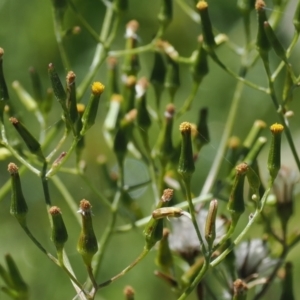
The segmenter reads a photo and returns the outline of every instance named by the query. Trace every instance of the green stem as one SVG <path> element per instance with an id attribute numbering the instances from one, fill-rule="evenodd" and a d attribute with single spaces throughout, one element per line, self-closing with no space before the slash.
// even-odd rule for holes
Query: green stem
<path id="1" fill-rule="evenodd" d="M 62 23 L 62 19 L 59 13 L 53 8 L 53 14 L 54 30 L 57 44 L 64 68 L 68 72 L 71 68 L 67 54 L 65 48 L 63 44 L 63 36 Z"/>
<path id="2" fill-rule="evenodd" d="M 73 197 L 70 193 L 69 191 L 63 183 L 58 176 L 52 176 L 51 179 L 54 184 L 59 192 L 62 194 L 64 200 L 65 200 L 69 207 L 71 211 L 75 217 L 79 224 L 81 224 L 81 218 L 79 214 L 77 213 L 78 207 Z"/>
<path id="3" fill-rule="evenodd" d="M 176 115 L 176 118 L 179 118 L 188 111 L 190 110 L 192 103 L 195 97 L 199 87 L 200 83 L 201 82 L 194 82 L 193 85 L 192 90 L 190 94 L 186 100 L 185 101 L 182 107 L 181 107 Z"/>
<path id="4" fill-rule="evenodd" d="M 67 267 L 64 262 L 64 255 L 63 250 L 57 250 L 57 253 L 58 261 L 62 269 L 65 271 L 72 282 L 73 283 L 77 286 L 84 295 L 86 297 L 89 299 L 91 299 L 90 295 L 89 297 L 81 284 Z"/>
<path id="5" fill-rule="evenodd" d="M 102 43 L 98 43 L 94 55 L 93 60 L 85 77 L 80 84 L 77 89 L 77 99 L 80 100 L 90 84 L 92 80 L 98 71 L 100 67 L 104 61 L 106 57 L 106 47 L 109 47 L 109 45 L 104 46 Z M 107 7 L 102 27 L 100 37 L 100 41 L 105 41 L 108 37 L 109 32 L 110 30 L 113 17 L 114 11 L 112 6 L 108 7 Z"/>
<path id="6" fill-rule="evenodd" d="M 149 250 L 148 249 L 144 249 L 143 251 L 133 263 L 131 264 L 118 274 L 110 279 L 98 285 L 98 288 L 101 288 L 106 286 L 110 284 L 126 274 L 127 273 L 141 261 L 149 252 Z"/>
<path id="7" fill-rule="evenodd" d="M 196 214 L 194 206 L 192 200 L 191 196 L 190 183 L 190 179 L 184 178 L 183 181 L 185 187 L 187 200 L 189 205 L 190 215 L 191 213 L 192 222 L 196 231 L 200 244 L 201 248 L 201 252 L 206 256 L 207 250 L 200 232 L 198 224 L 196 218 Z"/>
<path id="8" fill-rule="evenodd" d="M 20 224 L 22 228 L 25 232 L 27 235 L 38 248 L 52 261 L 57 265 L 59 266 L 59 263 L 57 259 L 48 252 L 47 251 L 37 240 L 32 234 L 28 227 L 24 224 Z"/>
<path id="9" fill-rule="evenodd" d="M 211 189 L 214 183 L 220 169 L 223 159 L 225 155 L 226 147 L 230 134 L 231 134 L 238 108 L 241 98 L 242 91 L 244 86 L 243 82 L 239 81 L 236 86 L 233 98 L 227 119 L 225 127 L 220 144 L 219 144 L 217 153 L 212 166 L 210 169 L 209 173 L 202 189 L 200 195 L 204 195 L 208 193 Z"/>
<path id="10" fill-rule="evenodd" d="M 80 22 L 83 26 L 93 38 L 97 43 L 99 43 L 103 44 L 103 42 L 99 37 L 97 33 L 89 24 L 86 20 L 80 13 L 77 9 L 72 0 L 67 0 L 69 5 L 76 16 Z"/>

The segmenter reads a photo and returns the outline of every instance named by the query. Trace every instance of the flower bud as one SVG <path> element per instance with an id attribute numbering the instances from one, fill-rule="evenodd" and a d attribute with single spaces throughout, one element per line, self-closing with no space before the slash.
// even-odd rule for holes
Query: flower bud
<path id="1" fill-rule="evenodd" d="M 54 94 L 56 98 L 60 104 L 64 112 L 67 113 L 66 102 L 67 95 L 60 79 L 52 63 L 51 62 L 48 66 L 48 73 L 50 78 L 53 91 Z"/>
<path id="2" fill-rule="evenodd" d="M 208 243 L 210 250 L 216 237 L 216 219 L 217 215 L 218 203 L 216 199 L 215 199 L 210 202 L 209 210 L 208 208 L 208 214 L 206 218 L 205 229 L 205 238 Z"/>
<path id="3" fill-rule="evenodd" d="M 260 120 L 256 120 L 253 125 L 251 129 L 243 143 L 242 148 L 240 155 L 240 160 L 243 160 L 248 153 L 253 147 L 258 138 L 266 127 L 266 123 L 264 121 Z"/>
<path id="4" fill-rule="evenodd" d="M 4 51 L 1 47 L 0 49 L 0 111 L 1 119 L 4 109 L 5 105 L 7 100 L 9 100 L 9 96 L 7 87 L 4 75 L 3 66 L 3 59 Z"/>
<path id="5" fill-rule="evenodd" d="M 14 163 L 10 163 L 8 166 L 8 170 L 11 176 L 11 190 L 12 192 L 11 197 L 11 201 L 10 212 L 18 221 L 21 225 L 26 225 L 26 217 L 28 210 L 28 209 L 25 198 L 23 194 L 21 184 L 18 168 Z"/>
<path id="6" fill-rule="evenodd" d="M 257 14 L 258 26 L 258 30 L 256 40 L 256 46 L 258 51 L 261 56 L 263 56 L 269 52 L 270 48 L 270 44 L 265 31 L 264 26 L 264 22 L 268 20 L 267 19 L 265 10 L 265 6 L 266 6 L 263 0 L 256 0 L 255 7 Z"/>
<path id="7" fill-rule="evenodd" d="M 228 203 L 227 208 L 230 212 L 232 216 L 232 220 L 235 224 L 237 222 L 241 214 L 245 211 L 244 198 L 244 181 L 246 174 L 248 171 L 248 165 L 245 163 L 241 163 L 234 169 L 236 169 L 236 173 L 233 185 L 230 194 Z"/>
<path id="8" fill-rule="evenodd" d="M 61 212 L 59 208 L 55 206 L 54 206 L 49 209 L 49 213 L 52 219 L 52 230 L 51 239 L 56 247 L 57 251 L 62 251 L 63 248 L 68 239 L 68 235 L 62 216 Z"/>
<path id="9" fill-rule="evenodd" d="M 198 2 L 196 6 L 200 14 L 201 19 L 202 31 L 203 36 L 205 45 L 209 48 L 213 48 L 216 45 L 213 32 L 209 14 L 208 11 L 208 5 L 206 1 L 201 0 L 201 1 Z"/>
<path id="10" fill-rule="evenodd" d="M 191 177 L 195 170 L 193 153 L 192 149 L 191 134 L 191 124 L 187 122 L 183 122 L 182 124 L 181 122 L 179 129 L 181 133 L 182 138 L 181 147 L 181 152 L 179 160 L 178 169 L 178 173 L 182 176 L 184 180 L 190 180 Z"/>
<path id="11" fill-rule="evenodd" d="M 125 50 L 130 50 L 136 48 L 138 39 L 138 37 L 136 33 L 139 27 L 139 23 L 135 20 L 131 20 L 131 21 L 127 23 L 125 36 L 126 40 Z M 132 75 L 136 76 L 139 70 L 140 70 L 140 66 L 138 56 L 137 54 L 126 54 L 124 58 L 124 62 L 122 67 L 122 71 L 128 76 Z"/>
<path id="12" fill-rule="evenodd" d="M 82 121 L 83 127 L 80 133 L 83 137 L 84 136 L 87 130 L 94 125 L 97 114 L 100 97 L 104 91 L 105 87 L 102 83 L 98 82 L 94 82 L 92 85 L 92 93 L 90 98 L 83 115 L 82 117 Z"/>
<path id="13" fill-rule="evenodd" d="M 170 232 L 167 228 L 163 228 L 163 236 L 158 245 L 157 253 L 155 261 L 158 266 L 166 273 L 169 274 L 171 269 L 173 265 L 173 258 L 169 245 L 168 241 L 168 237 Z"/>
<path id="14" fill-rule="evenodd" d="M 154 219 L 152 216 L 151 218 L 145 227 L 143 233 L 145 237 L 146 242 L 145 249 L 150 250 L 156 243 L 157 242 L 162 239 L 163 235 L 163 219 Z M 173 190 L 171 189 L 165 189 L 160 201 L 159 202 L 156 207 L 156 209 L 162 208 L 167 206 L 169 201 L 172 199 L 173 195 Z"/>
<path id="15" fill-rule="evenodd" d="M 77 250 L 81 255 L 83 259 L 85 264 L 90 267 L 91 266 L 91 262 L 93 257 L 98 250 L 98 244 L 93 228 L 92 221 L 92 217 L 91 206 L 90 202 L 84 199 L 80 201 L 80 208 L 78 212 L 81 214 L 82 218 L 82 227 L 80 235 L 77 246 Z"/>
<path id="16" fill-rule="evenodd" d="M 246 283 L 240 279 L 238 279 L 234 281 L 233 286 L 233 300 L 246 300 L 247 298 L 247 294 L 248 288 Z"/>
<path id="17" fill-rule="evenodd" d="M 138 82 L 135 88 L 136 88 L 136 105 L 138 113 L 137 116 L 137 123 L 140 129 L 144 131 L 146 131 L 150 128 L 151 124 L 151 119 L 147 108 L 146 95 L 146 91 L 148 87 L 149 83 L 145 77 L 142 77 Z"/>
<path id="18" fill-rule="evenodd" d="M 126 286 L 124 289 L 123 294 L 124 292 L 125 300 L 134 300 L 135 291 L 134 290 L 131 286 Z"/>
<path id="19" fill-rule="evenodd" d="M 272 138 L 269 152 L 268 161 L 268 168 L 270 175 L 272 181 L 274 181 L 276 177 L 281 166 L 281 134 L 284 129 L 284 126 L 280 124 L 274 123 L 270 128 L 272 134 Z"/>
<path id="20" fill-rule="evenodd" d="M 36 155 L 43 161 L 45 160 L 45 158 L 42 152 L 40 143 L 35 139 L 35 138 L 19 120 L 13 117 L 12 116 L 9 120 L 15 128 L 25 143 L 28 148 L 30 152 Z"/>
<path id="21" fill-rule="evenodd" d="M 135 105 L 135 101 L 136 91 L 135 87 L 136 83 L 136 77 L 133 75 L 129 75 L 131 76 L 127 76 L 124 83 L 124 88 L 123 95 L 122 108 L 123 114 L 125 114 L 129 112 L 130 110 L 134 109 Z"/>
<path id="22" fill-rule="evenodd" d="M 76 86 L 75 82 L 76 76 L 74 72 L 70 71 L 69 71 L 66 78 L 66 82 L 67 86 L 66 90 L 67 90 L 66 104 L 69 115 L 69 117 L 73 126 L 77 121 L 79 116 L 77 108 L 76 93 Z"/>

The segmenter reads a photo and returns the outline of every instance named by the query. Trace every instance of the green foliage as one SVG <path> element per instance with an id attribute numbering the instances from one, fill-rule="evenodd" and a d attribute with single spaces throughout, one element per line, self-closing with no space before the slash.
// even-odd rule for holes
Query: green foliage
<path id="1" fill-rule="evenodd" d="M 61 0 L 44 1 L 30 0 L 22 9 L 13 1 L 0 1 L 0 160 L 2 171 L 8 166 L 9 174 L 1 171 L 0 200 L 0 258 L 5 257 L 7 269 L 0 264 L 0 296 L 16 299 L 47 299 L 135 299 L 189 299 L 296 299 L 300 290 L 292 284 L 293 278 L 299 279 L 292 269 L 298 258 L 287 257 L 300 240 L 300 236 L 293 223 L 297 215 L 294 189 L 300 170 L 297 124 L 291 116 L 300 110 L 300 105 L 292 100 L 297 97 L 300 78 L 297 67 L 297 56 L 292 57 L 299 37 L 299 3 L 293 20 L 285 20 L 289 0 L 265 3 L 261 0 L 238 0 L 234 7 L 230 1 L 213 2 L 176 0 L 139 1 L 117 0 L 89 1 Z M 25 21 L 16 27 L 9 19 Z M 10 209 L 6 200 L 11 189 Z M 265 131 L 266 123 L 271 131 Z M 291 26 L 286 30 L 287 21 Z"/>

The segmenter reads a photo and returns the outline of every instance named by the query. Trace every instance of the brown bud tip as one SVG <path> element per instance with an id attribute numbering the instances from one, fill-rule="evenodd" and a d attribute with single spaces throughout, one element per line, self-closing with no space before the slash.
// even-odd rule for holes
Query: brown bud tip
<path id="1" fill-rule="evenodd" d="M 61 214 L 61 211 L 59 207 L 55 206 L 54 206 L 49 209 L 49 213 L 52 215 L 56 215 Z"/>
<path id="2" fill-rule="evenodd" d="M 139 79 L 137 83 L 137 85 L 142 86 L 140 87 L 146 90 L 148 88 L 149 84 L 149 82 L 146 77 L 143 77 Z"/>
<path id="3" fill-rule="evenodd" d="M 125 115 L 125 119 L 129 122 L 132 122 L 136 120 L 137 114 L 138 113 L 137 109 L 133 109 L 131 110 Z"/>
<path id="4" fill-rule="evenodd" d="M 8 171 L 10 174 L 14 174 L 18 173 L 18 169 L 17 165 L 13 163 L 9 163 L 8 166 Z"/>
<path id="5" fill-rule="evenodd" d="M 208 5 L 207 2 L 203 1 L 199 1 L 196 6 L 196 7 L 198 10 L 202 10 L 207 9 Z"/>
<path id="6" fill-rule="evenodd" d="M 73 71 L 69 71 L 66 77 L 67 84 L 70 85 L 73 83 L 74 83 L 76 76 L 74 72 Z"/>
<path id="7" fill-rule="evenodd" d="M 258 11 L 262 11 L 264 9 L 266 5 L 264 1 L 262 0 L 257 0 L 255 4 L 255 9 Z"/>
<path id="8" fill-rule="evenodd" d="M 134 20 L 132 20 L 128 22 L 126 26 L 127 29 L 131 29 L 134 33 L 135 32 L 138 30 L 139 26 L 139 25 L 138 21 Z"/>
<path id="9" fill-rule="evenodd" d="M 249 167 L 247 163 L 244 162 L 242 163 L 238 165 L 237 165 L 235 169 L 237 174 L 242 175 L 244 174 L 248 171 Z"/>
<path id="10" fill-rule="evenodd" d="M 171 200 L 173 197 L 174 192 L 173 189 L 165 189 L 163 192 L 163 194 L 161 198 L 161 199 L 163 202 L 167 202 Z"/>
<path id="11" fill-rule="evenodd" d="M 77 35 L 81 33 L 81 27 L 79 26 L 74 26 L 72 30 L 72 33 L 75 35 Z"/>
<path id="12" fill-rule="evenodd" d="M 202 43 L 203 41 L 203 35 L 202 34 L 198 36 L 197 39 L 198 43 Z"/>
<path id="13" fill-rule="evenodd" d="M 167 228 L 164 228 L 163 231 L 163 237 L 166 238 L 169 236 L 170 232 L 171 231 Z"/>
<path id="14" fill-rule="evenodd" d="M 123 100 L 123 96 L 119 94 L 113 94 L 111 97 L 110 101 L 115 101 L 121 103 Z"/>
<path id="15" fill-rule="evenodd" d="M 282 132 L 284 130 L 284 126 L 280 124 L 276 123 L 272 125 L 271 124 L 270 129 L 273 134 L 277 134 Z"/>
<path id="16" fill-rule="evenodd" d="M 136 294 L 135 293 L 134 289 L 130 286 L 126 286 L 124 289 L 124 291 L 123 291 L 125 296 L 128 298 L 128 297 L 132 297 Z"/>
<path id="17" fill-rule="evenodd" d="M 107 65 L 109 69 L 114 69 L 117 65 L 118 63 L 117 58 L 113 57 L 108 57 L 107 60 Z"/>
<path id="18" fill-rule="evenodd" d="M 240 295 L 245 293 L 248 289 L 247 284 L 243 281 L 241 279 L 237 279 L 233 284 L 234 291 L 234 295 Z"/>
<path id="19" fill-rule="evenodd" d="M 192 126 L 191 127 L 191 123 L 188 122 L 184 122 L 180 124 L 179 128 L 180 132 L 184 133 L 185 132 L 191 132 Z"/>
<path id="20" fill-rule="evenodd" d="M 133 75 L 131 75 L 127 77 L 126 80 L 125 84 L 127 87 L 131 87 L 135 85 L 136 83 L 136 77 Z"/>
<path id="21" fill-rule="evenodd" d="M 0 47 L 0 57 L 1 59 L 4 54 L 4 49 Z"/>
<path id="22" fill-rule="evenodd" d="M 166 106 L 165 115 L 166 118 L 173 118 L 173 117 L 175 113 L 175 108 L 174 104 L 170 104 L 172 103 L 169 104 Z"/>
<path id="23" fill-rule="evenodd" d="M 54 69 L 54 64 L 53 63 L 49 63 L 48 66 L 48 68 L 49 70 Z"/>
<path id="24" fill-rule="evenodd" d="M 85 199 L 84 199 L 80 201 L 80 208 L 79 212 L 83 214 L 84 216 L 85 214 L 86 213 L 91 213 L 91 209 L 92 207 L 89 201 Z"/>
<path id="25" fill-rule="evenodd" d="M 57 159 L 53 162 L 53 166 L 55 166 L 59 165 L 64 157 L 66 156 L 67 152 L 65 152 L 65 151 L 61 153 Z"/>
<path id="26" fill-rule="evenodd" d="M 233 136 L 229 138 L 228 144 L 228 148 L 233 149 L 237 149 L 240 145 L 240 139 L 238 138 L 239 137 Z"/>
<path id="27" fill-rule="evenodd" d="M 94 82 L 92 85 L 92 93 L 95 95 L 101 95 L 103 92 L 105 88 L 105 87 L 102 83 L 98 82 Z"/>
<path id="28" fill-rule="evenodd" d="M 9 121 L 14 125 L 15 125 L 19 123 L 19 120 L 17 118 L 13 117 L 12 117 L 8 119 L 10 120 Z"/>
<path id="29" fill-rule="evenodd" d="M 254 122 L 254 126 L 256 127 L 263 128 L 261 129 L 266 128 L 266 126 L 267 126 L 265 122 L 261 120 L 257 120 Z"/>
<path id="30" fill-rule="evenodd" d="M 107 161 L 107 157 L 105 155 L 101 154 L 97 157 L 97 163 L 100 164 L 105 164 Z"/>

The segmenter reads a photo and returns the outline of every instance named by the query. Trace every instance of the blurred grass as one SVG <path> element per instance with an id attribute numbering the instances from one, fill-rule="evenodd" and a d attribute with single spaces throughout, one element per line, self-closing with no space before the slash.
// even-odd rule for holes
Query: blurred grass
<path id="1" fill-rule="evenodd" d="M 28 68 L 33 65 L 40 73 L 45 90 L 50 84 L 47 74 L 47 65 L 51 62 L 55 64 L 62 78 L 66 75 L 62 67 L 53 31 L 51 1 L 32 0 L 22 1 L 0 0 L 0 46 L 5 50 L 4 65 L 7 82 L 10 86 L 14 80 L 18 80 L 26 87 L 30 86 Z M 1 202 L 0 213 L 0 263 L 6 253 L 10 253 L 17 262 L 26 281 L 30 286 L 33 299 L 68 299 L 74 294 L 72 286 L 62 271 L 45 258 L 32 244 L 15 221 L 9 214 L 9 195 Z M 211 144 L 204 148 L 197 163 L 197 170 L 193 179 L 193 189 L 195 194 L 199 194 L 199 188 L 203 183 L 216 153 L 225 123 L 236 82 L 210 61 L 210 72 L 201 86 L 193 105 L 193 109 L 178 121 L 175 128 L 182 120 L 197 121 L 199 107 L 209 106 L 209 123 L 211 134 Z M 115 283 L 112 288 L 108 287 L 100 291 L 96 299 L 122 299 L 122 289 L 128 284 L 133 285 L 138 299 L 148 300 L 159 299 L 174 299 L 168 288 L 152 274 L 155 268 L 153 263 L 154 253 L 152 253 L 126 276 Z M 106 280 L 129 264 L 141 251 L 144 245 L 140 229 L 128 234 L 115 236 L 110 243 L 98 281 Z M 233 133 L 244 139 L 255 118 L 265 120 L 268 125 L 278 120 L 269 97 L 246 86 Z M 29 208 L 29 226 L 44 246 L 54 252 L 54 248 L 49 238 L 50 231 L 39 179 L 28 172 L 22 181 Z M 166 32 L 165 38 L 174 45 L 181 55 L 189 56 L 196 46 L 196 38 L 200 31 L 199 26 L 194 23 L 175 4 L 174 20 Z M 234 1 L 211 2 L 210 10 L 215 28 L 229 35 L 234 42 L 242 45 L 244 41 L 242 35 L 242 24 Z M 130 0 L 130 11 L 125 15 L 121 28 L 125 28 L 125 24 L 133 18 L 140 22 L 141 43 L 146 44 L 151 40 L 158 26 L 156 16 L 159 9 L 160 0 L 150 1 Z M 105 113 L 105 103 L 102 102 L 98 116 L 98 124 L 88 132 L 84 156 L 88 165 L 88 173 L 94 183 L 101 189 L 101 185 L 94 162 L 95 157 L 102 153 L 107 154 L 111 168 L 115 165 L 114 156 L 105 144 L 99 127 Z M 94 52 L 94 42 L 84 29 L 79 36 L 69 37 L 67 49 L 79 83 L 87 71 Z M 52 202 L 61 207 L 70 238 L 66 246 L 75 270 L 80 280 L 84 280 L 86 274 L 81 259 L 76 252 L 76 243 L 80 228 L 61 196 L 50 183 Z M 70 175 L 60 174 L 61 178 L 77 202 L 84 197 L 92 202 L 94 209 L 95 234 L 100 237 L 108 220 L 107 212 L 81 180 Z M 74 1 L 81 12 L 95 29 L 99 31 L 103 17 L 104 10 L 100 1 L 79 1 Z M 187 67 L 181 66 L 181 87 L 176 96 L 175 104 L 179 106 L 187 96 L 191 87 L 191 78 Z M 224 46 L 218 50 L 219 57 L 237 72 L 238 62 L 234 54 Z M 262 85 L 267 85 L 261 63 L 254 67 L 247 78 Z M 28 116 L 10 88 L 11 101 L 16 105 L 18 114 L 24 117 L 29 128 L 36 129 L 36 123 L 29 120 Z M 148 53 L 141 55 L 142 69 L 139 76 L 149 76 L 153 57 Z M 289 9 L 284 17 L 282 39 L 287 46 L 291 34 L 286 29 L 286 25 L 290 20 Z M 149 214 L 149 193 L 145 192 L 138 200 L 142 204 L 145 214 Z M 124 44 L 124 31 L 120 31 L 113 45 L 113 49 L 122 49 Z M 60 119 L 59 107 L 56 103 L 50 118 L 50 126 Z M 7 161 L 1 163 L 0 183 L 4 183 L 9 177 L 6 171 Z M 69 10 L 66 17 L 66 26 L 78 25 L 76 18 Z M 283 164 L 294 165 L 290 153 L 287 149 L 283 159 Z M 100 81 L 106 82 L 105 67 L 102 67 L 96 77 Z M 291 127 L 299 138 L 299 128 L 296 122 L 292 120 Z M 297 248 L 291 252 L 290 257 L 297 263 Z M 295 100 L 290 107 L 296 111 L 300 106 Z M 297 58 L 297 48 L 291 60 L 294 66 Z M 300 266 L 298 262 L 295 266 L 295 274 L 299 274 Z M 295 285 L 296 295 L 300 298 L 300 287 Z M 174 131 L 174 139 L 179 140 L 179 133 Z M 300 213 L 298 206 L 295 220 Z M 265 164 L 266 159 L 261 159 L 261 164 Z M 267 171 L 262 167 L 265 178 Z M 2 293 L 0 299 L 7 299 Z M 155 135 L 150 139 L 155 143 Z M 165 99 L 161 108 L 167 103 Z M 149 101 L 153 95 L 151 90 Z M 277 59 L 273 57 L 272 64 Z M 297 91 L 295 97 L 300 96 Z M 300 280 L 298 275 L 295 280 Z"/>

